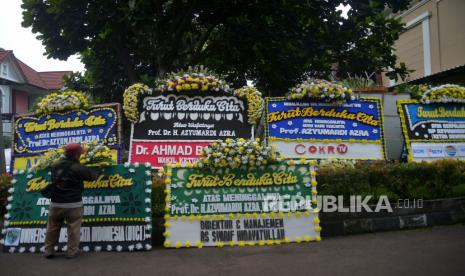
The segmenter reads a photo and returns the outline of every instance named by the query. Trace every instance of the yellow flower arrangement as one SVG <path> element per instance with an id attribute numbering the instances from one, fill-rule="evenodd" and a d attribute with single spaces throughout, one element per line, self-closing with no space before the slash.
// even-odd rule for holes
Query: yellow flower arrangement
<path id="1" fill-rule="evenodd" d="M 262 115 L 264 108 L 264 100 L 262 97 L 262 93 L 257 90 L 255 87 L 245 86 L 234 91 L 234 95 L 240 98 L 244 98 L 247 100 L 248 110 L 248 122 L 252 125 L 256 125 L 259 121 Z"/>
<path id="2" fill-rule="evenodd" d="M 64 153 L 64 149 L 62 148 L 52 148 L 47 151 L 38 161 L 32 168 L 33 171 L 42 169 L 49 168 L 57 161 L 61 159 L 65 158 Z"/>
<path id="3" fill-rule="evenodd" d="M 173 91 L 182 92 L 210 92 L 214 91 L 217 92 L 219 91 L 230 92 L 230 87 L 226 82 L 203 66 L 198 66 L 194 67 L 190 67 L 185 71 L 181 71 L 174 73 L 169 73 L 165 78 L 158 81 L 157 83 L 157 87 L 160 91 L 165 92 Z"/>
<path id="4" fill-rule="evenodd" d="M 67 90 L 69 91 L 58 92 L 54 92 L 42 98 L 38 103 L 36 107 L 36 112 L 39 114 L 49 114 L 55 112 L 62 112 L 71 110 L 82 109 L 89 109 L 89 101 L 87 96 L 81 92 Z"/>
<path id="5" fill-rule="evenodd" d="M 126 89 L 123 94 L 123 109 L 124 113 L 128 120 L 134 123 L 138 122 L 139 116 L 138 110 L 137 108 L 140 95 L 148 94 L 152 93 L 152 89 L 150 89 L 147 85 L 140 83 L 135 83 Z"/>
<path id="6" fill-rule="evenodd" d="M 80 158 L 80 163 L 87 166 L 94 166 L 103 167 L 108 166 L 114 163 L 114 162 L 111 156 L 111 152 L 110 148 L 102 144 L 100 144 L 95 141 L 92 143 L 83 143 L 81 144 L 85 151 L 85 154 L 82 154 Z"/>
<path id="7" fill-rule="evenodd" d="M 111 157 L 111 150 L 106 146 L 95 142 L 91 143 L 81 143 L 81 145 L 86 152 L 80 156 L 80 163 L 87 166 L 94 166 L 103 167 L 108 166 L 114 163 Z M 60 160 L 65 158 L 64 151 L 65 153 L 64 146 L 64 147 L 50 149 L 46 152 L 32 168 L 33 171 L 38 170 L 49 168 L 56 162 Z"/>
<path id="8" fill-rule="evenodd" d="M 465 87 L 457 85 L 451 84 L 446 84 L 438 86 L 432 87 L 425 91 L 420 100 L 423 103 L 429 104 L 430 103 L 447 103 L 452 102 L 461 103 L 465 103 Z"/>
<path id="9" fill-rule="evenodd" d="M 196 164 L 198 168 L 208 167 L 219 168 L 224 167 L 237 168 L 243 166 L 257 167 L 266 165 L 267 164 L 280 161 L 281 159 L 275 148 L 267 146 L 263 143 L 260 143 L 260 139 L 248 140 L 241 138 L 234 140 L 229 138 L 222 142 L 215 142 L 206 147 L 202 153 L 202 157 Z"/>
<path id="10" fill-rule="evenodd" d="M 291 91 L 287 94 L 287 98 L 291 100 L 298 100 L 306 98 L 323 100 L 329 102 L 343 102 L 350 99 L 354 100 L 355 98 L 352 89 L 343 85 L 339 83 L 334 83 L 326 80 L 320 79 L 316 79 L 308 78 L 308 79 L 299 84 L 291 89 Z"/>

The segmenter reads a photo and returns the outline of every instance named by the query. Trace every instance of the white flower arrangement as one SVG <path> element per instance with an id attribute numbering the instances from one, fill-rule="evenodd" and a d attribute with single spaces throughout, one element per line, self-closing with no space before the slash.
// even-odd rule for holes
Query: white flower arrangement
<path id="1" fill-rule="evenodd" d="M 426 104 L 433 103 L 465 103 L 465 87 L 453 84 L 444 84 L 427 89 L 419 101 Z"/>
<path id="2" fill-rule="evenodd" d="M 80 156 L 80 163 L 87 166 L 96 166 L 103 167 L 108 166 L 114 163 L 111 157 L 111 150 L 106 146 L 102 144 L 98 144 L 95 140 L 93 143 L 81 143 L 81 145 L 86 152 Z M 65 146 L 62 147 L 50 149 L 46 152 L 32 168 L 32 172 L 33 171 L 49 168 L 56 162 L 60 160 L 65 158 L 64 151 Z"/>
<path id="3" fill-rule="evenodd" d="M 320 79 L 316 79 L 308 78 L 308 79 L 299 84 L 291 89 L 291 90 L 287 95 L 288 99 L 293 100 L 298 100 L 306 98 L 315 99 L 321 100 L 329 102 L 343 102 L 347 100 L 354 100 L 355 96 L 350 88 L 340 83 L 334 83 L 326 80 Z"/>
<path id="4" fill-rule="evenodd" d="M 200 168 L 204 167 L 221 168 L 227 167 L 236 168 L 244 166 L 255 167 L 259 167 L 274 162 L 280 161 L 281 159 L 278 153 L 274 147 L 265 146 L 264 143 L 260 143 L 260 139 L 250 140 L 246 140 L 242 138 L 235 140 L 227 138 L 224 142 L 215 142 L 206 147 L 202 153 L 202 157 L 195 165 Z"/>
<path id="5" fill-rule="evenodd" d="M 85 109 L 89 109 L 89 101 L 87 96 L 81 92 L 73 91 L 64 91 L 62 92 L 54 92 L 44 97 L 40 101 L 37 105 L 36 110 L 38 114 L 49 114 L 55 112 L 61 112 L 70 110 Z"/>
<path id="6" fill-rule="evenodd" d="M 216 75 L 212 72 L 206 68 L 202 66 L 197 66 L 195 67 L 190 67 L 186 70 L 167 74 L 165 78 L 158 81 L 157 87 L 159 91 L 165 92 L 169 91 L 186 92 L 211 92 L 209 91 L 217 92 L 219 91 L 230 92 L 230 88 L 228 84 L 220 77 Z"/>

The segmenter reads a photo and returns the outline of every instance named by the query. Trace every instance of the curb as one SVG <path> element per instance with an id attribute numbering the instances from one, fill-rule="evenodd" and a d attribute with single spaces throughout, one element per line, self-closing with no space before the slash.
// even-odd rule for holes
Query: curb
<path id="1" fill-rule="evenodd" d="M 322 236 L 326 237 L 355 234 L 368 233 L 398 230 L 428 227 L 438 225 L 448 225 L 452 224 L 465 223 L 465 198 L 452 198 L 448 199 L 424 200 L 422 208 L 404 208 L 394 207 L 391 213 L 384 212 L 380 213 L 368 213 L 364 212 L 358 213 L 321 213 Z"/>

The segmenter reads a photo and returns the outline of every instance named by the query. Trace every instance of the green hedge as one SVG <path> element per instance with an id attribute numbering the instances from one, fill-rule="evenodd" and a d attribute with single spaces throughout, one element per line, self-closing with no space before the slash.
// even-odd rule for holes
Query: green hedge
<path id="1" fill-rule="evenodd" d="M 441 160 L 436 162 L 426 163 L 396 163 L 374 162 L 358 162 L 354 164 L 338 162 L 319 165 L 317 178 L 319 194 L 324 195 L 342 195 L 346 197 L 350 195 L 373 195 L 376 197 L 380 195 L 386 195 L 393 200 L 408 198 L 412 198 L 432 199 L 465 196 L 465 162 L 452 160 Z"/>

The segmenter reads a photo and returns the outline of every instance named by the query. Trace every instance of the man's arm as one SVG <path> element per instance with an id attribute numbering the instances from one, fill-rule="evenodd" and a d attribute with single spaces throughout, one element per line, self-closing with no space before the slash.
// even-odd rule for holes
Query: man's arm
<path id="1" fill-rule="evenodd" d="M 100 170 L 98 170 L 96 174 L 93 174 L 90 169 L 86 167 L 83 165 L 79 164 L 79 170 L 78 170 L 82 180 L 85 181 L 92 181 L 96 180 L 99 174 L 100 174 Z"/>

